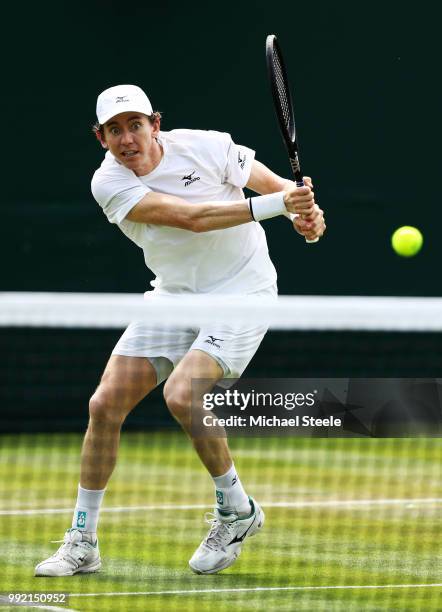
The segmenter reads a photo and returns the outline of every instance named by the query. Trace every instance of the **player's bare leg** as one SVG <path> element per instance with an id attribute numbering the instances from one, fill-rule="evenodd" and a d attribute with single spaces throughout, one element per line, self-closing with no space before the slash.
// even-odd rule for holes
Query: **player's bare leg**
<path id="1" fill-rule="evenodd" d="M 236 472 L 228 446 L 226 437 L 212 437 L 198 438 L 192 437 L 191 424 L 191 412 L 202 409 L 202 396 L 213 388 L 216 383 L 223 375 L 223 370 L 215 359 L 202 351 L 192 350 L 185 356 L 169 378 L 164 389 L 164 397 L 171 412 L 189 436 L 200 458 L 213 478 L 216 490 L 216 505 L 214 517 L 208 521 L 211 527 L 209 532 L 188 563 L 195 573 L 215 573 L 232 565 L 241 552 L 241 546 L 246 538 L 257 533 L 264 523 L 264 513 L 255 500 L 248 497 Z M 191 379 L 207 379 L 207 385 L 199 385 L 200 398 L 192 397 Z"/>
<path id="2" fill-rule="evenodd" d="M 201 388 L 201 396 L 212 389 L 216 382 L 223 377 L 223 371 L 220 365 L 210 355 L 198 350 L 192 350 L 183 358 L 170 376 L 164 387 L 164 396 L 169 409 L 174 417 L 180 424 L 192 440 L 193 445 L 204 465 L 212 476 L 219 476 L 227 472 L 232 464 L 232 458 L 228 446 L 226 438 L 192 438 L 191 431 L 191 383 L 192 379 L 207 379 L 207 385 Z M 199 408 L 193 405 L 193 411 Z"/>
<path id="3" fill-rule="evenodd" d="M 90 419 L 83 445 L 81 460 L 81 476 L 78 496 L 71 529 L 66 532 L 62 545 L 57 552 L 48 559 L 37 565 L 35 572 L 35 576 L 66 576 L 97 571 L 101 567 L 101 563 L 96 534 L 99 511 L 105 488 L 115 466 L 119 443 L 121 426 L 129 413 L 156 385 L 156 371 L 146 358 L 115 356 L 110 358 L 100 383 L 90 402 Z"/>
<path id="4" fill-rule="evenodd" d="M 91 398 L 89 407 L 90 417 L 89 423 L 83 444 L 81 460 L 80 485 L 85 489 L 95 490 L 104 489 L 113 471 L 116 461 L 122 424 L 129 413 L 156 385 L 156 373 L 153 367 L 147 359 L 142 357 L 129 357 L 117 355 L 112 355 L 106 367 L 102 379 L 97 389 Z"/>

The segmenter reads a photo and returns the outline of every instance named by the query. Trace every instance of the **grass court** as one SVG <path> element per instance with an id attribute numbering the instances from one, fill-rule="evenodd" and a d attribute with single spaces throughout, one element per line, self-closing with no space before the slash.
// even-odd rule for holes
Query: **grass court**
<path id="1" fill-rule="evenodd" d="M 50 542 L 61 538 L 70 524 L 78 480 L 79 460 L 82 436 L 74 434 L 3 435 L 0 445 L 0 592 L 20 592 L 69 592 L 69 604 L 57 608 L 84 611 L 150 610 L 248 611 L 419 610 L 442 610 L 442 567 L 441 544 L 442 520 L 442 439 L 364 439 L 238 438 L 230 440 L 237 468 L 248 492 L 259 500 L 267 516 L 264 531 L 247 541 L 236 564 L 218 575 L 200 576 L 192 574 L 186 563 L 210 527 L 204 521 L 204 513 L 213 509 L 213 486 L 183 433 L 177 432 L 143 433 L 123 433 L 118 464 L 106 494 L 100 519 L 99 538 L 103 567 L 100 573 L 55 579 L 33 577 L 34 565 L 54 552 L 59 545 Z M 18 610 L 5 602 L 3 610 Z"/>

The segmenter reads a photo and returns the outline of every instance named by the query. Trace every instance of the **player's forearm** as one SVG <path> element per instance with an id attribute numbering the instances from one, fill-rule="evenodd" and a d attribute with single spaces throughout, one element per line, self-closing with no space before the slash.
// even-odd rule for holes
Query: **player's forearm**
<path id="1" fill-rule="evenodd" d="M 199 204 L 192 208 L 191 214 L 192 216 L 192 231 L 201 232 L 224 229 L 251 222 L 252 218 L 247 200 L 240 200 L 229 202 L 211 202 Z"/>
<path id="2" fill-rule="evenodd" d="M 211 202 L 192 206 L 192 213 L 193 217 L 192 230 L 198 232 L 204 232 L 219 229 L 224 229 L 252 221 L 262 221 L 276 216 L 302 212 L 308 214 L 312 212 L 314 205 L 313 194 L 307 186 L 301 189 L 295 188 L 290 191 L 273 193 L 250 198 L 250 200 L 241 200 L 234 202 Z"/>
<path id="3" fill-rule="evenodd" d="M 247 186 L 251 190 L 262 195 L 283 191 L 291 181 L 283 178 L 273 172 L 263 164 L 256 160 L 254 160 L 252 166 L 251 172 Z"/>
<path id="4" fill-rule="evenodd" d="M 197 203 L 190 203 L 183 199 L 172 196 L 150 192 L 130 211 L 126 217 L 129 221 L 148 224 L 168 226 L 191 231 L 198 233 L 229 228 L 252 221 L 260 221 L 289 213 L 310 215 L 315 205 L 313 194 L 308 187 L 296 188 L 287 191 L 254 197 L 249 200 Z"/>
<path id="5" fill-rule="evenodd" d="M 224 202 L 190 203 L 183 199 L 172 196 L 150 192 L 129 212 L 126 218 L 131 221 L 141 223 L 174 227 L 195 232 L 204 232 L 232 227 L 252 221 L 248 201 L 243 200 Z"/>

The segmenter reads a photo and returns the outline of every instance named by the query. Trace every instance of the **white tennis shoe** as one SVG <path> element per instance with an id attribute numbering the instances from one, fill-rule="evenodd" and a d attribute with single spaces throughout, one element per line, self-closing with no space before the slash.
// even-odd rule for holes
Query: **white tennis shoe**
<path id="1" fill-rule="evenodd" d="M 190 569 L 198 574 L 212 574 L 227 568 L 235 562 L 241 552 L 242 545 L 247 538 L 253 536 L 262 528 L 265 518 L 264 512 L 254 499 L 249 498 L 252 510 L 251 514 L 245 518 L 239 518 L 235 512 L 224 517 L 216 508 L 214 513 L 206 513 L 205 519 L 211 526 L 209 533 L 195 552 L 189 562 Z"/>
<path id="2" fill-rule="evenodd" d="M 79 573 L 86 573 L 98 571 L 101 567 L 101 562 L 97 540 L 93 542 L 90 535 L 83 532 L 77 529 L 68 529 L 65 534 L 64 539 L 56 542 L 63 542 L 57 552 L 47 559 L 37 565 L 35 569 L 35 576 L 56 577 L 69 576 Z"/>

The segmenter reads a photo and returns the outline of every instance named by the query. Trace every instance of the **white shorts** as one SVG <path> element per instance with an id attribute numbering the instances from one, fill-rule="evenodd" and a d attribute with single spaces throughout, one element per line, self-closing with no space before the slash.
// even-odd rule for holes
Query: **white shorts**
<path id="1" fill-rule="evenodd" d="M 191 350 L 197 349 L 207 353 L 215 359 L 223 369 L 223 377 L 236 379 L 240 377 L 256 352 L 267 330 L 267 326 L 255 326 L 251 327 L 216 323 L 210 326 L 182 329 L 153 327 L 143 322 L 133 322 L 127 328 L 117 343 L 111 354 L 118 355 L 148 358 L 157 372 L 157 385 L 166 379 L 184 356 Z M 250 295 L 273 297 L 277 297 L 277 289 L 275 285 Z"/>

